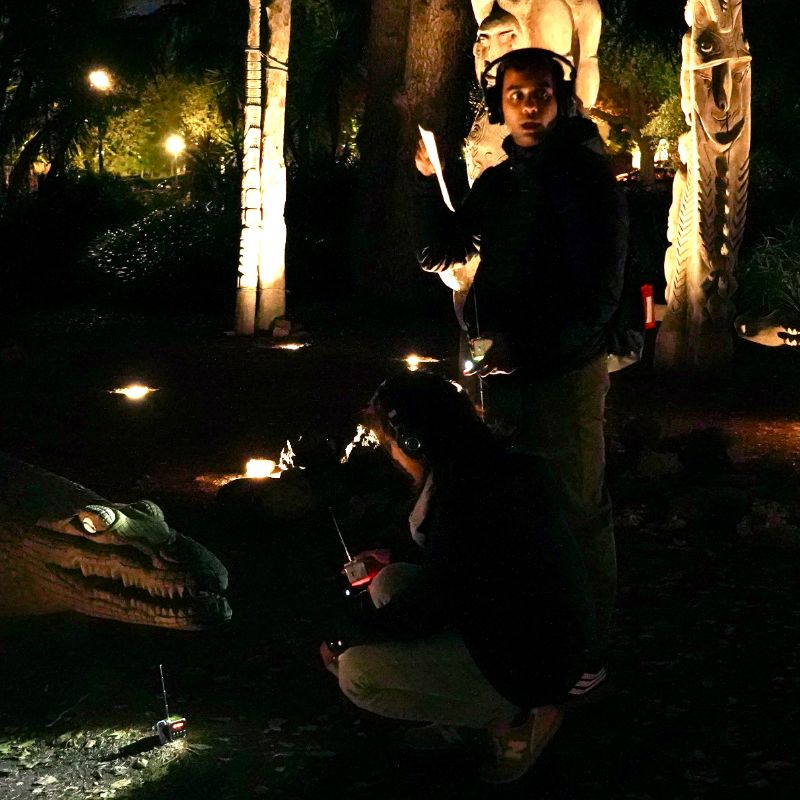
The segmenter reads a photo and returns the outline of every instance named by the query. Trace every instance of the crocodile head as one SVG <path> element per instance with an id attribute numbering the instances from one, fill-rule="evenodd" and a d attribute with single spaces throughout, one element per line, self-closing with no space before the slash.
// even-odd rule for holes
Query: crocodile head
<path id="1" fill-rule="evenodd" d="M 150 501 L 142 500 L 129 505 L 93 503 L 81 507 L 71 516 L 59 519 L 41 518 L 18 538 L 14 564 L 28 582 L 27 613 L 44 613 L 63 610 L 131 623 L 187 630 L 205 628 L 230 618 L 231 610 L 222 594 L 228 583 L 227 570 L 212 553 L 188 537 L 179 534 L 169 527 L 160 508 Z"/>
<path id="2" fill-rule="evenodd" d="M 767 315 L 759 317 L 752 317 L 744 315 L 737 317 L 734 324 L 737 332 L 740 337 L 764 346 L 775 347 L 785 346 L 796 347 L 800 342 L 800 319 L 799 315 L 778 311 L 774 311 Z"/>

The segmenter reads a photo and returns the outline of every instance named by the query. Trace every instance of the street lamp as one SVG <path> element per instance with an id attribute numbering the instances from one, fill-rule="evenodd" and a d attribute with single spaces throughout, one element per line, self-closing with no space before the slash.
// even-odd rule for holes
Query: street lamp
<path id="1" fill-rule="evenodd" d="M 177 180 L 177 160 L 179 155 L 185 148 L 185 140 L 180 134 L 171 134 L 165 141 L 164 145 L 167 152 L 173 156 L 173 172 Z"/>
<path id="2" fill-rule="evenodd" d="M 110 74 L 104 69 L 100 68 L 91 71 L 88 75 L 88 80 L 90 85 L 94 90 L 103 94 L 110 92 L 113 86 L 113 82 Z M 98 171 L 101 175 L 104 170 L 104 138 L 106 131 L 106 122 L 104 116 L 98 124 Z"/>
<path id="3" fill-rule="evenodd" d="M 90 85 L 96 90 L 103 92 L 107 92 L 111 90 L 113 84 L 110 74 L 104 69 L 96 69 L 89 73 L 88 78 Z"/>

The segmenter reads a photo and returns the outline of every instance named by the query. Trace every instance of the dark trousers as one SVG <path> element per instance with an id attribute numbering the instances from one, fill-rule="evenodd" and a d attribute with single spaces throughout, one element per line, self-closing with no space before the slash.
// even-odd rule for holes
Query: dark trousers
<path id="1" fill-rule="evenodd" d="M 616 592 L 617 570 L 610 498 L 605 485 L 604 409 L 609 383 L 605 353 L 580 368 L 564 374 L 549 376 L 531 382 L 518 382 L 495 378 L 488 380 L 484 389 L 486 419 L 515 449 L 540 455 L 546 459 L 562 488 L 565 516 L 582 551 L 595 605 L 597 626 L 601 647 L 605 649 Z"/>

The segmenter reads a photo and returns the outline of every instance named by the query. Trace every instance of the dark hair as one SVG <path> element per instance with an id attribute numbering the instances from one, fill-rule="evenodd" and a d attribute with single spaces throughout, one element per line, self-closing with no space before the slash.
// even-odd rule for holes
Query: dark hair
<path id="1" fill-rule="evenodd" d="M 373 396 L 368 411 L 377 425 L 392 436 L 407 455 L 426 462 L 437 477 L 459 472 L 463 468 L 470 469 L 477 463 L 500 452 L 500 448 L 490 430 L 481 419 L 468 395 L 460 386 L 433 374 L 422 372 L 406 371 L 383 382 Z"/>
<path id="2" fill-rule="evenodd" d="M 490 123 L 502 123 L 504 119 L 502 108 L 502 91 L 506 71 L 512 68 L 522 73 L 540 67 L 549 72 L 553 84 L 557 107 L 557 114 L 559 118 L 574 116 L 577 110 L 577 102 L 575 92 L 575 69 L 570 60 L 554 52 L 541 48 L 521 48 L 510 51 L 486 66 L 481 77 L 481 86 L 484 92 Z M 494 70 L 494 83 L 490 83 L 492 70 Z"/>

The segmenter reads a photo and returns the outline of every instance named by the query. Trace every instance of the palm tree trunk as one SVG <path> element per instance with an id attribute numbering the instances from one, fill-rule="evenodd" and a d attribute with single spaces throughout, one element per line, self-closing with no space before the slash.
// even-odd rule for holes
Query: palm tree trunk
<path id="1" fill-rule="evenodd" d="M 261 0 L 249 0 L 250 13 L 245 63 L 246 76 L 245 87 L 244 128 L 241 205 L 242 225 L 240 243 L 239 271 L 235 319 L 235 333 L 245 335 L 254 333 L 262 224 L 261 167 L 261 139 L 263 80 L 263 54 L 261 50 Z"/>
<path id="2" fill-rule="evenodd" d="M 260 330 L 267 330 L 276 318 L 285 314 L 285 260 L 286 238 L 285 208 L 286 200 L 286 170 L 284 156 L 285 113 L 291 22 L 291 0 L 272 0 L 267 10 L 270 32 L 270 46 L 267 58 L 267 95 L 263 123 L 261 149 L 261 183 L 262 223 L 258 287 L 258 308 L 255 327 Z"/>

